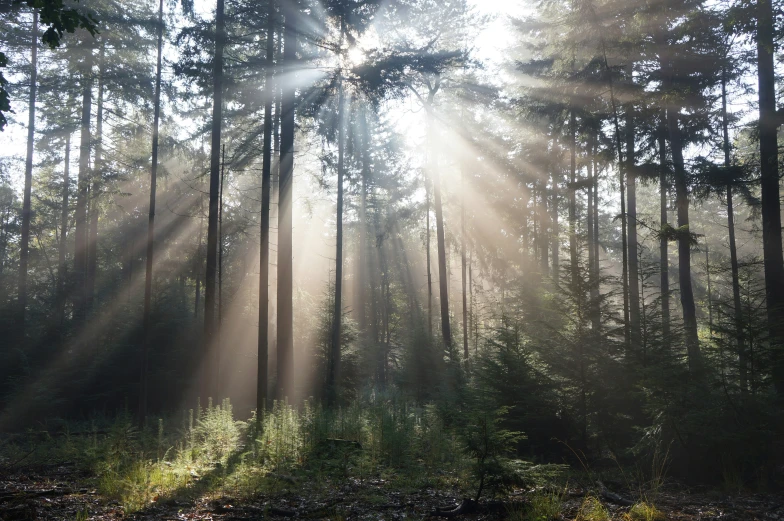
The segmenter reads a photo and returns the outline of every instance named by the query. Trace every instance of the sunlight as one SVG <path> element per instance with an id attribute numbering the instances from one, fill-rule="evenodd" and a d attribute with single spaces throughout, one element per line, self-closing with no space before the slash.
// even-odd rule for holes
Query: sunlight
<path id="1" fill-rule="evenodd" d="M 354 45 L 348 49 L 347 55 L 349 63 L 351 66 L 355 67 L 363 64 L 366 58 L 365 52 L 358 45 Z"/>
<path id="2" fill-rule="evenodd" d="M 777 510 L 774 487 L 784 482 L 775 441 L 783 437 L 784 382 L 784 259 L 781 252 L 779 91 L 776 3 L 759 0 L 753 10 L 715 1 L 430 0 L 162 1 L 9 3 L 0 16 L 0 152 L 0 469 L 3 475 L 0 510 L 61 519 L 172 518 L 380 518 L 663 519 L 678 515 L 682 501 L 701 511 L 707 495 L 689 493 L 684 483 L 739 499 L 710 503 L 734 520 Z M 641 479 L 597 481 L 591 469 L 606 466 L 609 454 L 618 473 Z"/>

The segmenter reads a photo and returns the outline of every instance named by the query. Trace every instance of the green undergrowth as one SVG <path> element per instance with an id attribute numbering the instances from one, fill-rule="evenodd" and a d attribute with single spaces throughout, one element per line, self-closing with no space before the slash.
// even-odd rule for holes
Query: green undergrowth
<path id="1" fill-rule="evenodd" d="M 118 502 L 126 513 L 142 511 L 152 504 L 206 499 L 229 498 L 246 501 L 262 495 L 271 498 L 291 492 L 313 497 L 325 497 L 347 482 L 369 484 L 356 490 L 359 499 L 369 505 L 389 503 L 388 492 L 405 496 L 435 490 L 453 497 L 474 497 L 484 484 L 484 497 L 514 489 L 527 491 L 522 502 L 511 502 L 506 517 L 513 520 L 540 521 L 563 518 L 569 482 L 575 477 L 562 465 L 535 465 L 515 459 L 510 448 L 520 435 L 502 429 L 503 410 L 485 414 L 486 422 L 471 416 L 470 426 L 450 425 L 433 405 L 416 406 L 404 400 L 387 399 L 362 401 L 331 411 L 309 401 L 298 407 L 277 401 L 260 419 L 236 420 L 230 401 L 190 409 L 170 418 L 149 421 L 142 430 L 127 413 L 109 420 L 63 425 L 59 432 L 42 429 L 0 441 L 0 467 L 70 464 L 88 472 L 94 488 L 101 494 Z M 651 501 L 655 494 L 639 494 L 640 501 L 622 515 L 628 521 L 658 521 L 664 517 Z M 579 506 L 576 521 L 603 521 L 611 519 L 603 503 L 589 494 Z"/>
<path id="2" fill-rule="evenodd" d="M 307 486 L 312 493 L 325 492 L 339 480 L 379 480 L 387 487 L 403 493 L 429 488 L 472 494 L 476 487 L 473 462 L 460 429 L 446 424 L 435 406 L 415 406 L 403 399 L 378 399 L 359 402 L 331 411 L 309 401 L 298 408 L 279 401 L 258 422 L 255 416 L 245 421 L 236 420 L 229 400 L 188 410 L 174 417 L 148 421 L 145 429 L 140 429 L 128 414 L 123 414 L 109 421 L 95 421 L 79 427 L 65 425 L 57 435 L 44 432 L 19 439 L 0 448 L 0 465 L 62 463 L 75 464 L 93 474 L 98 492 L 118 501 L 127 513 L 142 510 L 153 503 L 217 497 L 249 498 L 262 494 L 273 495 Z M 519 462 L 521 476 L 533 468 Z M 28 441 L 34 453 L 26 455 Z"/>

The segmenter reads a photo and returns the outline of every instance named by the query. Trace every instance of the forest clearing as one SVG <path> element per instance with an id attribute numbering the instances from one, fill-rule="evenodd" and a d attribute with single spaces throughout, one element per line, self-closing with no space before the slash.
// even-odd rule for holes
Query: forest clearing
<path id="1" fill-rule="evenodd" d="M 0 0 L 0 521 L 134 519 L 488 519 L 524 521 L 784 520 L 784 259 L 781 218 L 784 0 L 17 0 Z"/>

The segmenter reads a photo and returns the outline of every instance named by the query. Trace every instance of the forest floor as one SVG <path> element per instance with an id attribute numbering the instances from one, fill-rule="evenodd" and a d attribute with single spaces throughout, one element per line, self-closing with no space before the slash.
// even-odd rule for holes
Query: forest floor
<path id="1" fill-rule="evenodd" d="M 152 497 L 146 507 L 127 515 L 120 503 L 98 493 L 95 475 L 75 464 L 19 466 L 0 472 L 0 518 L 4 521 L 62 520 L 196 520 L 235 521 L 265 519 L 384 520 L 411 519 L 438 519 L 437 509 L 451 508 L 461 501 L 460 489 L 417 480 L 371 473 L 362 477 L 302 473 L 269 477 L 276 483 L 257 494 L 243 499 L 232 498 L 213 491 L 207 494 L 183 494 L 166 498 Z M 655 501 L 656 507 L 669 520 L 767 521 L 784 519 L 784 494 L 757 495 L 743 494 L 731 497 L 717 492 L 693 491 L 670 483 L 659 492 Z M 530 516 L 528 506 L 535 491 L 517 490 L 499 500 L 483 500 L 470 512 L 452 518 L 479 520 L 545 521 Z M 560 509 L 552 519 L 594 519 L 579 516 L 586 492 L 578 488 L 568 488 L 559 493 Z M 630 520 L 629 506 L 620 506 L 603 501 L 610 520 Z M 192 486 L 198 488 L 198 479 Z"/>

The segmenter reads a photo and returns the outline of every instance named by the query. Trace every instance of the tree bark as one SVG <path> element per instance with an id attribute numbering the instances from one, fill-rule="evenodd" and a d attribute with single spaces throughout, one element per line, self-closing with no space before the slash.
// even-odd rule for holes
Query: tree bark
<path id="1" fill-rule="evenodd" d="M 270 244 L 270 219 L 273 119 L 272 114 L 275 89 L 273 85 L 274 77 L 275 31 L 275 0 L 268 0 L 266 56 L 265 87 L 265 103 L 263 143 L 260 233 L 259 279 L 259 311 L 258 320 L 259 326 L 258 339 L 257 392 L 256 396 L 257 418 L 259 426 L 267 407 L 269 338 L 269 276 Z"/>
<path id="2" fill-rule="evenodd" d="M 143 331 L 144 337 L 141 352 L 139 406 L 138 417 L 140 424 L 144 426 L 147 413 L 148 385 L 147 375 L 148 355 L 152 338 L 151 325 L 151 309 L 154 254 L 154 231 L 159 139 L 160 101 L 162 66 L 163 20 L 163 0 L 159 0 L 159 5 L 157 35 L 157 55 L 154 100 L 154 112 L 152 142 L 152 153 L 150 177 L 150 195 L 147 236 L 145 285 L 143 319 Z"/>
<path id="3" fill-rule="evenodd" d="M 92 48 L 88 46 L 87 55 L 82 73 L 82 103 L 79 169 L 77 183 L 77 197 L 75 214 L 74 289 L 74 318 L 78 326 L 84 322 L 86 300 L 85 283 L 87 264 L 87 206 L 89 179 L 89 165 L 91 141 L 92 139 L 90 125 L 91 120 L 93 75 L 92 74 Z"/>
<path id="4" fill-rule="evenodd" d="M 464 167 L 461 166 L 461 271 L 462 293 L 462 319 L 464 360 L 468 364 L 469 358 L 468 336 L 469 338 L 468 325 L 467 286 L 466 244 L 466 232 L 465 185 L 465 176 Z"/>
<path id="5" fill-rule="evenodd" d="M 627 184 L 627 200 L 628 250 L 629 318 L 629 324 L 631 344 L 635 350 L 640 348 L 642 341 L 641 331 L 638 252 L 636 190 L 634 108 L 631 103 L 627 105 L 626 120 Z M 628 83 L 633 84 L 633 68 L 631 64 L 627 66 Z"/>
<path id="6" fill-rule="evenodd" d="M 622 265 L 622 276 L 623 310 L 624 338 L 627 351 L 631 346 L 630 310 L 629 303 L 629 268 L 627 232 L 628 230 L 627 224 L 626 201 L 625 175 L 623 161 L 620 157 L 620 142 L 619 145 L 619 162 L 618 166 L 619 170 L 619 189 L 620 195 L 621 217 Z"/>
<path id="7" fill-rule="evenodd" d="M 587 173 L 590 182 L 587 194 L 587 231 L 588 253 L 588 269 L 590 304 L 590 313 L 592 330 L 595 334 L 600 328 L 598 309 L 599 305 L 598 277 L 595 269 L 596 261 L 596 252 L 594 245 L 597 240 L 594 228 L 594 188 L 597 183 L 594 166 L 594 149 L 593 136 L 590 136 L 588 148 Z"/>
<path id="8" fill-rule="evenodd" d="M 576 119 L 574 110 L 570 110 L 569 133 L 570 157 L 570 184 L 568 193 L 569 201 L 568 215 L 569 221 L 569 240 L 570 262 L 571 282 L 573 297 L 582 302 L 582 296 L 579 296 L 579 275 L 578 252 L 576 222 L 577 217 L 576 210 L 576 190 L 575 186 L 577 173 L 576 156 Z"/>
<path id="9" fill-rule="evenodd" d="M 32 176 L 35 133 L 35 115 L 37 88 L 38 11 L 34 9 L 31 33 L 31 64 L 30 85 L 28 105 L 28 129 L 24 184 L 24 188 L 20 245 L 20 254 L 18 292 L 19 322 L 20 340 L 24 341 L 25 335 L 25 322 L 28 293 L 27 286 L 30 229 L 32 212 L 31 207 Z"/>
<path id="10" fill-rule="evenodd" d="M 430 220 L 431 208 L 430 185 L 431 187 L 430 179 L 426 173 L 424 176 L 426 203 L 426 261 L 427 281 L 428 301 L 427 317 L 428 315 L 428 334 L 432 334 L 433 330 L 432 323 L 432 277 L 431 254 L 431 227 Z M 428 139 L 428 143 L 430 144 L 428 153 L 432 153 L 432 147 L 431 140 Z"/>
<path id="11" fill-rule="evenodd" d="M 733 301 L 739 372 L 739 382 L 741 394 L 745 396 L 748 390 L 748 373 L 743 322 L 743 311 L 741 305 L 739 270 L 734 223 L 734 213 L 732 184 L 728 183 L 726 188 L 727 204 L 727 213 L 731 266 Z M 729 136 L 729 125 L 727 109 L 727 79 L 726 70 L 722 70 L 722 121 L 724 162 L 725 168 L 731 168 L 731 148 Z"/>
<path id="12" fill-rule="evenodd" d="M 775 26 L 772 0 L 757 0 L 757 39 L 759 111 L 760 166 L 761 170 L 761 206 L 763 237 L 763 252 L 768 324 L 772 357 L 772 373 L 774 385 L 779 398 L 784 400 L 784 258 L 782 250 L 777 138 L 778 122 L 776 100 L 774 56 L 775 44 L 774 40 Z"/>
<path id="13" fill-rule="evenodd" d="M 446 262 L 445 237 L 440 177 L 439 167 L 436 154 L 434 159 L 431 162 L 431 173 L 433 184 L 434 205 L 436 216 L 436 229 L 438 264 L 439 282 L 439 291 L 441 315 L 441 327 L 444 344 L 448 348 L 452 348 L 452 337 L 449 311 L 448 288 L 448 276 Z M 430 131 L 432 134 L 432 114 L 428 114 L 431 120 Z M 432 105 L 428 105 L 428 112 L 432 111 Z"/>
<path id="14" fill-rule="evenodd" d="M 666 110 L 661 110 L 661 126 L 659 130 L 658 142 L 660 169 L 659 174 L 660 196 L 660 223 L 662 231 L 668 223 L 668 191 L 669 187 L 667 167 L 666 138 L 667 134 L 666 125 Z M 660 281 L 662 324 L 662 334 L 666 343 L 670 333 L 670 302 L 668 244 L 667 238 L 663 233 L 660 239 Z"/>
<path id="15" fill-rule="evenodd" d="M 218 227 L 220 177 L 220 160 L 222 117 L 224 48 L 226 39 L 225 28 L 224 0 L 217 0 L 216 9 L 216 36 L 213 78 L 213 102 L 211 140 L 210 176 L 205 289 L 204 344 L 204 353 L 201 397 L 204 404 L 217 390 L 217 365 L 215 361 L 216 355 L 213 343 L 216 337 L 216 326 L 215 322 Z"/>
<path id="16" fill-rule="evenodd" d="M 560 277 L 560 234 L 558 218 L 559 181 L 559 177 L 558 173 L 560 166 L 556 165 L 552 170 L 551 179 L 552 184 L 551 193 L 551 200 L 550 213 L 551 227 L 552 269 L 552 274 L 553 282 L 558 285 Z"/>
<path id="17" fill-rule="evenodd" d="M 292 218 L 294 155 L 294 141 L 296 98 L 294 85 L 289 82 L 282 90 L 280 151 L 278 250 L 277 309 L 278 356 L 277 361 L 277 399 L 284 399 L 292 392 L 291 383 L 293 360 L 293 298 L 292 241 Z M 293 72 L 296 65 L 297 39 L 297 14 L 295 6 L 287 5 L 285 15 L 283 64 L 289 72 Z"/>
<path id="18" fill-rule="evenodd" d="M 343 263 L 343 234 L 344 178 L 345 131 L 344 112 L 343 70 L 339 70 L 338 83 L 338 145 L 336 227 L 336 251 L 334 303 L 331 343 L 327 381 L 327 406 L 333 406 L 337 405 L 338 395 L 339 377 L 341 361 L 342 309 Z M 344 19 L 341 19 L 341 45 L 345 28 Z"/>
<path id="19" fill-rule="evenodd" d="M 97 205 L 102 176 L 102 146 L 104 76 L 105 68 L 105 41 L 102 41 L 99 53 L 99 63 L 98 84 L 95 144 L 95 153 L 91 175 L 89 203 L 89 223 L 87 244 L 88 248 L 86 278 L 85 282 L 86 308 L 88 312 L 92 310 L 95 292 L 95 285 L 97 270 L 97 251 L 99 211 Z"/>
<path id="20" fill-rule="evenodd" d="M 667 107 L 667 118 L 671 149 L 675 174 L 675 183 L 678 224 L 680 235 L 678 240 L 680 296 L 682 307 L 690 374 L 699 374 L 701 366 L 700 349 L 698 338 L 696 314 L 691 276 L 691 254 L 689 219 L 688 194 L 686 173 L 682 151 L 683 147 L 677 107 Z"/>
<path id="21" fill-rule="evenodd" d="M 58 248 L 58 267 L 57 290 L 57 320 L 60 333 L 60 341 L 63 342 L 64 338 L 65 313 L 66 299 L 65 283 L 67 266 L 66 265 L 67 236 L 69 208 L 70 168 L 70 157 L 71 135 L 69 130 L 65 137 L 65 150 L 61 209 L 60 228 L 60 238 Z"/>

